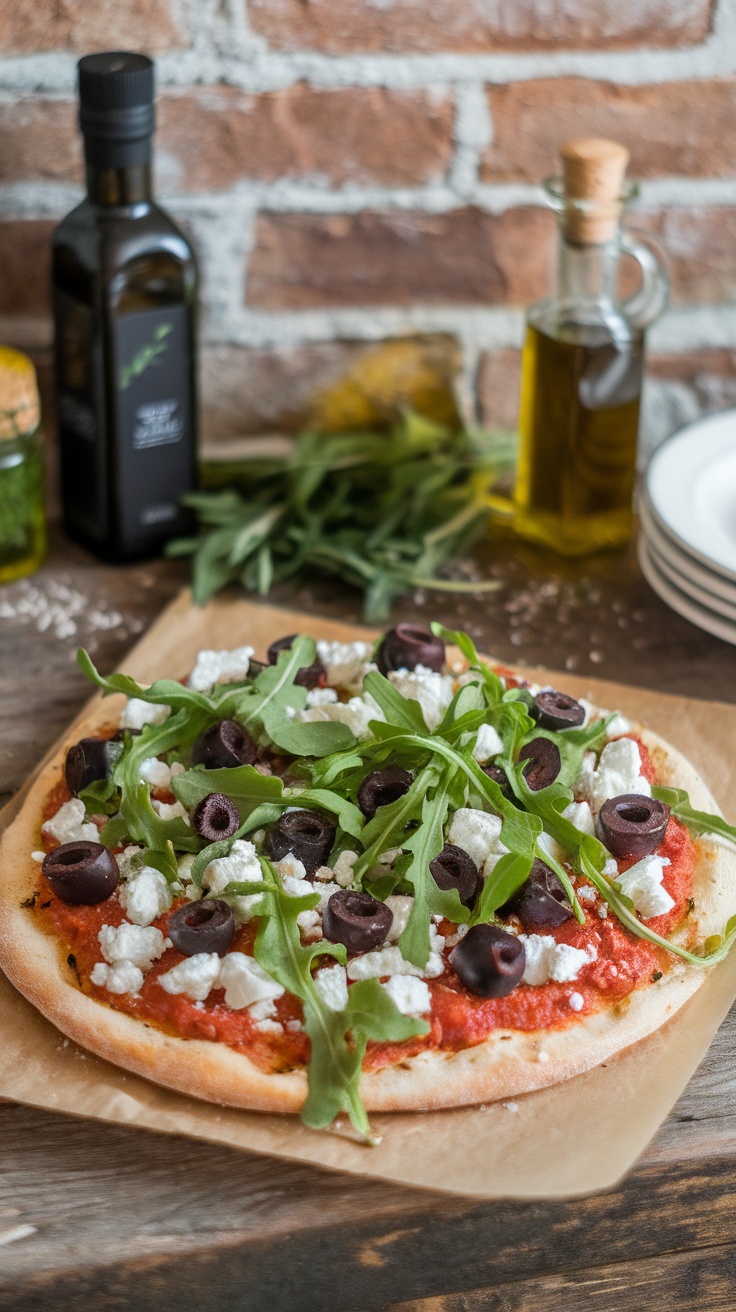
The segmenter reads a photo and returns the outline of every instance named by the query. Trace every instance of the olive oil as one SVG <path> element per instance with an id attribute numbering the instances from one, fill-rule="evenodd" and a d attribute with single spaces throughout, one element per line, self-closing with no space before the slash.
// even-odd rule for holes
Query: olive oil
<path id="1" fill-rule="evenodd" d="M 197 272 L 193 251 L 184 233 L 152 199 L 150 172 L 151 142 L 154 126 L 152 61 L 142 54 L 114 53 L 86 56 L 79 64 L 80 120 L 84 141 L 88 196 L 58 225 L 53 237 L 53 277 L 57 400 L 59 423 L 63 507 L 66 530 L 102 557 L 121 561 L 155 553 L 169 537 L 188 527 L 180 497 L 194 487 L 196 450 L 195 331 Z"/>
<path id="2" fill-rule="evenodd" d="M 616 341 L 602 325 L 566 324 L 553 335 L 529 322 L 524 349 L 515 522 L 519 532 L 562 553 L 577 554 L 625 542 L 630 536 L 643 361 L 643 334 L 631 334 L 628 340 Z"/>

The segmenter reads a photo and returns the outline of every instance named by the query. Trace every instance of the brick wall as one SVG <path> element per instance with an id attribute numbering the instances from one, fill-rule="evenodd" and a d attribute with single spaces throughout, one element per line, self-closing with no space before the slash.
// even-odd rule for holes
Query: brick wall
<path id="1" fill-rule="evenodd" d="M 589 131 L 614 136 L 628 143 L 642 191 L 634 221 L 665 244 L 671 262 L 674 301 L 652 333 L 645 427 L 647 447 L 699 411 L 736 402 L 736 154 L 736 0 L 268 0 L 17 0 L 0 6 L 0 338 L 31 349 L 48 365 L 48 239 L 52 226 L 80 196 L 81 159 L 75 124 L 75 62 L 81 52 L 116 47 L 144 49 L 156 55 L 158 83 L 157 186 L 160 199 L 192 233 L 204 271 L 203 386 L 209 437 L 299 426 L 314 388 L 330 382 L 376 341 L 414 333 L 454 344 L 461 360 L 460 384 L 466 412 L 490 424 L 515 422 L 523 307 L 550 287 L 555 222 L 540 202 L 539 181 L 554 168 L 560 142 Z"/>

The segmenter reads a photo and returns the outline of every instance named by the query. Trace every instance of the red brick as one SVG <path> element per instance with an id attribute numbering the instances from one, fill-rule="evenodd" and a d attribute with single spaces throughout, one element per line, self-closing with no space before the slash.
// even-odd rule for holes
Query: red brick
<path id="1" fill-rule="evenodd" d="M 656 213 L 639 213 L 632 216 L 631 226 L 638 228 L 654 238 L 665 253 L 672 282 L 672 298 L 673 302 L 718 303 L 736 299 L 736 209 L 724 208 L 706 209 L 672 209 Z"/>
<path id="2" fill-rule="evenodd" d="M 294 433 L 315 422 L 320 428 L 349 426 L 371 421 L 371 415 L 402 402 L 412 404 L 438 418 L 446 418 L 449 405 L 456 414 L 451 390 L 459 361 L 456 342 L 443 334 L 368 345 L 350 341 L 324 342 L 277 349 L 256 350 L 229 345 L 204 348 L 201 373 L 202 384 L 203 434 L 205 446 L 230 442 L 238 437 L 273 432 Z M 343 403 L 326 405 L 325 396 L 339 384 Z"/>
<path id="3" fill-rule="evenodd" d="M 74 102 L 38 99 L 0 105 L 0 138 L 3 144 L 0 153 L 0 182 L 10 182 L 20 180 L 52 180 L 79 181 L 82 175 L 82 156 Z"/>
<path id="4" fill-rule="evenodd" d="M 126 0 L 125 5 L 116 0 L 54 0 L 53 4 L 40 0 L 6 0 L 0 8 L 0 49 L 5 55 L 32 53 L 65 48 L 85 54 L 95 50 L 126 49 L 133 48 L 155 53 L 184 45 L 185 37 L 168 0 Z"/>
<path id="5" fill-rule="evenodd" d="M 483 352 L 479 365 L 476 388 L 480 419 L 483 426 L 489 428 L 515 429 L 518 419 L 521 366 L 521 351 L 510 348 Z"/>
<path id="6" fill-rule="evenodd" d="M 46 314 L 50 313 L 50 238 L 55 224 L 44 220 L 12 220 L 0 222 L 0 314 L 20 316 Z"/>
<path id="7" fill-rule="evenodd" d="M 561 47 L 609 49 L 636 46 L 677 46 L 701 41 L 710 31 L 714 0 L 570 0 L 552 5 L 546 0 L 414 0 L 395 0 L 387 5 L 369 4 L 364 0 L 342 0 L 337 10 L 333 0 L 249 0 L 248 11 L 252 27 L 279 50 L 313 49 L 333 53 L 356 51 L 403 52 L 529 50 Z"/>
<path id="8" fill-rule="evenodd" d="M 610 137 L 624 142 L 631 150 L 631 174 L 640 177 L 668 175 L 714 176 L 733 175 L 736 170 L 733 145 L 733 125 L 736 118 L 736 82 L 732 79 L 670 83 L 650 86 L 628 87 L 578 78 L 552 78 L 491 88 L 488 94 L 494 129 L 493 140 L 482 161 L 481 176 L 487 182 L 520 179 L 536 182 L 557 169 L 559 148 L 564 142 L 582 134 Z"/>
<path id="9" fill-rule="evenodd" d="M 382 213 L 367 211 L 354 215 L 263 214 L 259 219 L 247 280 L 247 303 L 266 309 L 299 309 L 324 306 L 435 304 L 526 304 L 550 290 L 553 265 L 554 216 L 548 210 L 524 206 L 495 216 L 471 207 L 441 215 L 400 212 Z"/>
<path id="10" fill-rule="evenodd" d="M 290 89 L 256 96 L 225 86 L 196 88 L 183 94 L 163 96 L 159 99 L 157 153 L 164 187 L 188 191 L 227 187 L 246 177 L 269 181 L 280 178 L 326 179 L 334 185 L 357 184 L 410 185 L 443 178 L 452 153 L 453 105 L 447 97 L 439 99 L 426 92 L 395 92 L 379 88 L 322 90 L 299 85 Z"/>
<path id="11" fill-rule="evenodd" d="M 673 355 L 649 355 L 647 359 L 647 369 L 652 376 L 665 380 L 683 381 L 693 383 L 710 378 L 736 379 L 736 350 L 713 348 Z"/>

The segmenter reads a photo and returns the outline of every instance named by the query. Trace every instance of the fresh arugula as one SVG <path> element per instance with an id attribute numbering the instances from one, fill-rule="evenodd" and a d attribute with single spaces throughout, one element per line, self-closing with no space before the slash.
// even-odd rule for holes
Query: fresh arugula
<path id="1" fill-rule="evenodd" d="M 722 817 L 695 810 L 691 805 L 686 790 L 664 787 L 653 787 L 652 795 L 669 806 L 673 814 L 694 834 L 714 834 L 736 845 L 736 827 L 728 824 Z"/>

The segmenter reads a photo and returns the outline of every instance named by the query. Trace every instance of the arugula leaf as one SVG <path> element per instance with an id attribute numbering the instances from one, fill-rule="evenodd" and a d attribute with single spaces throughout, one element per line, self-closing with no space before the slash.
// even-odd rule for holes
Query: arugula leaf
<path id="1" fill-rule="evenodd" d="M 470 924 L 487 923 L 492 919 L 499 908 L 504 905 L 525 882 L 531 870 L 534 857 L 515 853 L 509 853 L 503 855 L 485 881 L 470 920 Z"/>
<path id="2" fill-rule="evenodd" d="M 424 795 L 434 780 L 433 774 L 427 769 L 418 773 L 408 791 L 395 801 L 378 809 L 375 815 L 363 828 L 362 839 L 364 850 L 354 868 L 354 876 L 357 880 L 374 865 L 385 851 L 404 845 L 408 823 L 421 818 Z"/>
<path id="3" fill-rule="evenodd" d="M 412 859 L 403 876 L 412 886 L 414 901 L 407 925 L 398 942 L 403 957 L 422 970 L 426 966 L 430 953 L 430 918 L 432 914 L 442 914 L 456 923 L 466 923 L 470 917 L 469 910 L 461 903 L 457 889 L 441 890 L 435 882 L 428 867 L 444 846 L 444 827 L 451 802 L 456 802 L 455 772 L 443 772 L 431 769 L 426 772 L 433 775 L 433 781 L 423 798 L 422 823 L 403 844 L 404 849 L 411 854 Z"/>
<path id="4" fill-rule="evenodd" d="M 171 706 L 173 710 L 190 707 L 216 715 L 216 706 L 211 698 L 174 680 L 166 679 L 158 680 L 148 687 L 141 685 L 131 676 L 120 673 L 105 677 L 100 675 L 85 649 L 80 648 L 77 653 L 77 663 L 87 678 L 103 691 L 104 696 L 119 693 L 154 704 L 165 704 Z"/>
<path id="5" fill-rule="evenodd" d="M 112 815 L 116 814 L 119 808 L 116 788 L 111 779 L 95 780 L 78 794 L 79 798 L 84 804 L 86 814 Z"/>
<path id="6" fill-rule="evenodd" d="M 377 671 L 371 671 L 364 678 L 363 687 L 373 698 L 385 716 L 388 723 L 409 731 L 424 734 L 429 732 L 418 701 L 405 698 L 391 682 Z"/>
<path id="7" fill-rule="evenodd" d="M 690 803 L 686 790 L 665 787 L 652 787 L 652 795 L 670 807 L 673 814 L 694 834 L 714 834 L 736 844 L 736 827 L 728 824 L 722 817 L 695 810 Z"/>
<path id="8" fill-rule="evenodd" d="M 341 829 L 355 838 L 360 839 L 364 825 L 364 816 L 355 804 L 333 792 L 325 789 L 311 789 L 301 790 L 294 788 L 285 788 L 283 798 L 288 805 L 296 805 L 307 809 L 314 808 L 329 811 L 337 816 Z"/>
<path id="9" fill-rule="evenodd" d="M 572 788 L 578 780 L 585 751 L 596 750 L 604 744 L 607 738 L 607 727 L 615 717 L 611 715 L 602 720 L 595 721 L 584 727 L 566 729 L 561 731 L 552 731 L 541 728 L 536 724 L 524 740 L 529 741 L 538 737 L 546 737 L 555 743 L 560 751 L 561 761 L 561 768 L 556 781 Z"/>
<path id="10" fill-rule="evenodd" d="M 260 804 L 280 802 L 284 785 L 279 777 L 264 775 L 250 765 L 213 769 L 197 766 L 174 777 L 171 782 L 172 792 L 190 812 L 206 796 L 215 792 L 224 794 L 233 802 L 239 813 L 241 824 Z"/>

